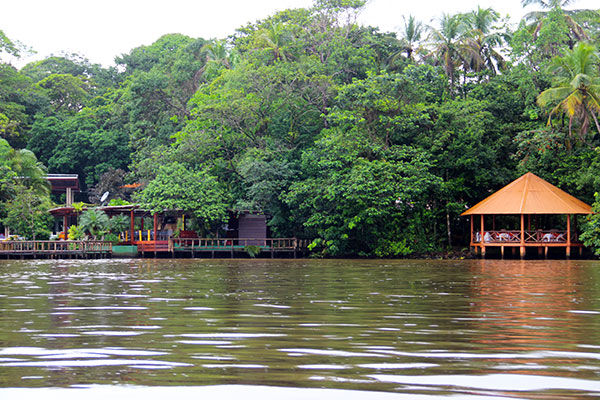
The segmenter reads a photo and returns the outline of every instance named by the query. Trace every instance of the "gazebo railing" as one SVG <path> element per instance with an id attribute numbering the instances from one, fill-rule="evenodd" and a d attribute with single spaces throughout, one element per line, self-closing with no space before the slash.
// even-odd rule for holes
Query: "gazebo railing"
<path id="1" fill-rule="evenodd" d="M 567 243 L 567 231 L 551 230 L 536 230 L 534 231 L 524 231 L 524 243 Z M 521 230 L 491 230 L 489 231 L 484 231 L 483 238 L 483 243 L 504 243 L 508 244 L 521 242 Z M 472 242 L 475 243 L 482 243 L 482 234 L 478 231 L 473 233 Z M 575 233 L 571 231 L 571 242 L 577 242 L 577 237 Z"/>

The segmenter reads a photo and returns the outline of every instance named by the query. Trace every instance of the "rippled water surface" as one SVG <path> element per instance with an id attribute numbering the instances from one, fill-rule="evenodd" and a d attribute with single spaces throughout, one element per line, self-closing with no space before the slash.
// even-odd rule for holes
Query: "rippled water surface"
<path id="1" fill-rule="evenodd" d="M 54 387 L 86 387 L 89 397 L 137 396 L 146 392 L 179 398 L 224 397 L 225 393 L 247 398 L 434 398 L 453 395 L 462 398 L 580 399 L 600 397 L 600 262 L 587 261 L 433 261 L 181 260 L 60 260 L 52 261 L 0 261 L 0 389 L 0 398 L 46 397 L 80 398 L 80 390 L 32 389 Z"/>

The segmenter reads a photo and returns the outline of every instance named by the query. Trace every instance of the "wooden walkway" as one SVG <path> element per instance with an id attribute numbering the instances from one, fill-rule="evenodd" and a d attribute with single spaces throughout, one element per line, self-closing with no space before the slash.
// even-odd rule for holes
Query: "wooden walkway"
<path id="1" fill-rule="evenodd" d="M 294 258 L 305 255 L 309 241 L 292 238 L 258 238 L 236 239 L 194 238 L 170 238 L 166 240 L 133 241 L 134 257 L 136 247 L 138 256 L 165 256 L 185 258 L 246 257 L 251 253 L 255 256 L 262 257 L 287 257 Z M 29 240 L 25 241 L 0 241 L 0 259 L 51 258 L 107 258 L 113 256 L 113 246 L 111 242 L 97 241 L 68 241 Z"/>
<path id="2" fill-rule="evenodd" d="M 10 241 L 0 241 L 0 258 L 5 258 L 7 259 L 16 258 L 106 258 L 112 256 L 112 243 L 103 241 L 59 241 L 55 240 L 51 241 L 30 240 L 24 241 Z"/>
<path id="3" fill-rule="evenodd" d="M 283 256 L 289 256 L 295 258 L 299 255 L 304 255 L 306 251 L 309 241 L 292 238 L 248 238 L 244 239 L 232 238 L 169 238 L 168 240 L 148 241 L 134 242 L 138 247 L 138 252 L 143 256 L 152 254 L 156 255 L 161 254 L 168 254 L 172 257 L 189 257 L 193 258 L 198 257 L 224 257 L 247 256 L 251 250 L 255 252 L 257 256 L 265 256 L 273 258 Z"/>

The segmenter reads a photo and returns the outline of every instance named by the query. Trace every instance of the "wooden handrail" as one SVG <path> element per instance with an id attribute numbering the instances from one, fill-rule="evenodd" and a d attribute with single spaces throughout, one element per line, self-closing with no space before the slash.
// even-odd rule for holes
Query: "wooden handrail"
<path id="1" fill-rule="evenodd" d="M 490 230 L 488 231 L 484 231 L 483 238 L 478 231 L 473 233 L 472 242 L 475 243 L 499 243 L 520 243 L 521 239 L 521 230 Z M 543 230 L 527 231 L 524 231 L 524 243 L 567 243 L 567 231 L 549 230 Z M 571 241 L 576 242 L 576 235 L 572 234 Z"/>
<path id="2" fill-rule="evenodd" d="M 224 249 L 232 249 L 236 247 L 243 247 L 253 245 L 269 249 L 299 249 L 303 242 L 295 238 L 168 238 L 168 245 L 169 251 L 173 251 L 177 247 L 183 247 L 191 249 L 201 249 L 205 248 Z"/>
<path id="3" fill-rule="evenodd" d="M 91 252 L 112 252 L 112 242 L 94 240 L 92 241 L 76 241 L 68 240 L 64 241 L 48 240 L 6 240 L 0 242 L 0 252 L 8 253 L 12 252 L 16 253 L 20 252 L 35 253 L 50 253 L 73 252 L 80 252 L 84 253 Z"/>

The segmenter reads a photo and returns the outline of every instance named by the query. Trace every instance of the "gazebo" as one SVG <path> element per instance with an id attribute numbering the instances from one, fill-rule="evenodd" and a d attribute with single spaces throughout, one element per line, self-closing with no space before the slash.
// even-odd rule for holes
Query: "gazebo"
<path id="1" fill-rule="evenodd" d="M 583 247 L 582 243 L 577 240 L 577 231 L 571 227 L 571 215 L 579 215 L 592 214 L 591 206 L 579 200 L 532 173 L 527 173 L 496 192 L 461 214 L 461 216 L 470 216 L 470 225 L 471 229 L 470 244 L 471 248 L 485 258 L 486 248 L 500 248 L 502 257 L 506 247 L 512 248 L 514 252 L 519 247 L 521 259 L 525 257 L 527 247 L 537 248 L 539 254 L 548 255 L 548 249 L 552 247 L 565 248 L 565 257 L 570 257 L 572 247 L 579 248 L 581 254 Z M 540 229 L 540 216 L 566 215 L 566 226 L 562 229 Z M 520 230 L 496 230 L 496 216 L 520 216 Z M 486 224 L 486 216 L 492 216 L 491 226 Z M 532 230 L 532 218 L 536 228 Z"/>

